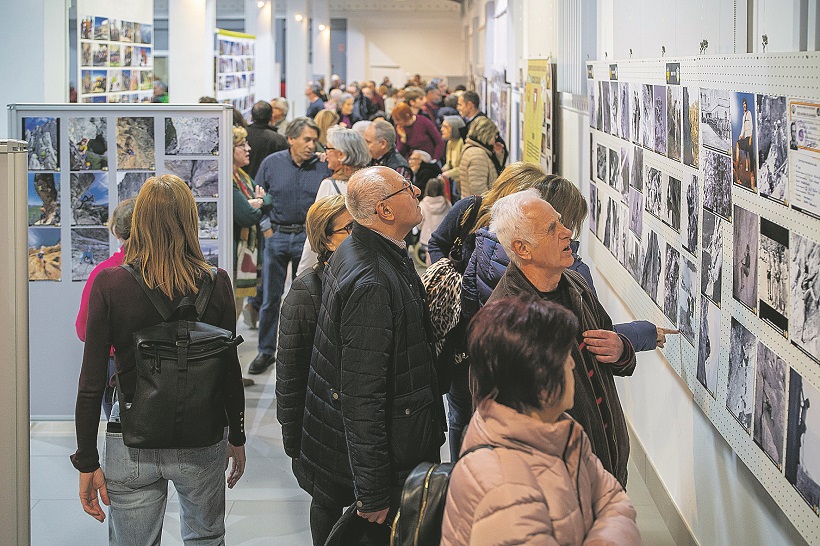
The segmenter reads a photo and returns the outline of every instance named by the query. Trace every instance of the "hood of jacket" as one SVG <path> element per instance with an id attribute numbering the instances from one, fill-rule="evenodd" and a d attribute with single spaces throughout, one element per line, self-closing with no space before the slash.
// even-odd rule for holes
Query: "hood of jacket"
<path id="1" fill-rule="evenodd" d="M 466 151 L 471 148 L 477 148 L 481 150 L 489 157 L 491 157 L 492 151 L 485 145 L 471 138 L 466 139 L 462 153 Z"/>
<path id="2" fill-rule="evenodd" d="M 441 215 L 446 214 L 451 207 L 445 196 L 441 195 L 440 196 L 430 197 L 426 197 L 423 199 L 425 206 L 432 214 Z"/>

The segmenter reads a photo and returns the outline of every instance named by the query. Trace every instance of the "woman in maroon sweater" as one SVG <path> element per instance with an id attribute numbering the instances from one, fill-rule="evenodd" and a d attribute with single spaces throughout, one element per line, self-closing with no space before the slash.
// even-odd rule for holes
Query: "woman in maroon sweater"
<path id="1" fill-rule="evenodd" d="M 122 390 L 121 398 L 130 399 L 136 386 L 134 332 L 161 323 L 162 318 L 129 272 L 120 266 L 100 271 L 90 291 L 86 339 L 75 413 L 78 448 L 70 460 L 80 473 L 79 497 L 85 512 L 101 522 L 107 518 L 99 502 L 110 506 L 109 536 L 111 544 L 159 543 L 169 480 L 173 481 L 180 499 L 182 539 L 186 542 L 207 538 L 218 542 L 224 533 L 225 489 L 225 465 L 228 459 L 234 459 L 226 481 L 230 488 L 241 478 L 245 467 L 244 396 L 239 362 L 234 348 L 224 377 L 223 398 L 213 403 L 224 404 L 228 437 L 210 447 L 190 449 L 138 449 L 124 446 L 122 432 L 117 432 L 119 411 L 115 406 L 106 434 L 104 459 L 101 466 L 97 445 L 101 398 L 107 382 L 107 367 L 110 348 L 115 348 L 116 368 Z M 182 180 L 171 174 L 148 179 L 140 192 L 134 209 L 131 234 L 123 261 L 142 273 L 147 286 L 157 288 L 172 310 L 187 295 L 196 293 L 206 275 L 212 275 L 212 266 L 205 261 L 198 242 L 198 215 L 192 192 Z M 214 289 L 201 321 L 234 332 L 236 323 L 233 294 L 230 279 L 224 270 L 218 269 Z"/>
<path id="2" fill-rule="evenodd" d="M 445 148 L 445 144 L 438 129 L 433 122 L 423 116 L 413 114 L 411 109 L 406 103 L 400 103 L 393 109 L 392 118 L 396 127 L 398 152 L 407 159 L 414 150 L 423 150 L 430 154 L 434 161 L 440 160 Z"/>

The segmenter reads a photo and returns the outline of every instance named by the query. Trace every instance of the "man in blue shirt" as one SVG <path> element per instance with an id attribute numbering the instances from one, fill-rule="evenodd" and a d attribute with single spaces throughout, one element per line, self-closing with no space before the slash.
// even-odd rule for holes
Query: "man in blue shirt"
<path id="1" fill-rule="evenodd" d="M 324 109 L 324 102 L 319 95 L 321 88 L 318 84 L 310 82 L 306 87 L 305 94 L 310 102 L 305 115 L 312 119 L 320 112 Z"/>
<path id="2" fill-rule="evenodd" d="M 306 237 L 305 220 L 308 209 L 313 203 L 322 180 L 332 174 L 325 163 L 320 162 L 315 152 L 319 129 L 310 118 L 302 117 L 293 120 L 287 128 L 288 149 L 273 153 L 262 162 L 256 177 L 256 183 L 263 187 L 272 198 L 273 206 L 268 214 L 272 224 L 273 234 L 266 238 L 262 271 L 263 301 L 259 318 L 259 331 L 258 354 L 251 364 L 249 370 L 250 375 L 262 373 L 273 363 L 277 340 L 279 310 L 289 262 L 295 272 L 299 262 Z"/>

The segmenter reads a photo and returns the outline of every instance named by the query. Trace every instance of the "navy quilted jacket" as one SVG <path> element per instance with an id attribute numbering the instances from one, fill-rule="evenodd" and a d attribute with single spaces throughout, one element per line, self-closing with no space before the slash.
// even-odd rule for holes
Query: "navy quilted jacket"
<path id="1" fill-rule="evenodd" d="M 343 242 L 330 259 L 323 278 L 323 295 L 308 380 L 301 449 L 301 462 L 333 482 L 353 484 L 358 508 L 366 513 L 389 506 L 391 488 L 399 484 L 418 463 L 425 461 L 437 462 L 444 439 L 444 411 L 433 358 L 433 337 L 422 284 L 407 253 L 371 230 L 356 224 L 351 236 Z"/>
<path id="2" fill-rule="evenodd" d="M 509 259 L 494 233 L 485 227 L 476 231 L 475 247 L 464 274 L 462 285 L 462 314 L 468 318 L 474 316 L 487 301 L 509 265 Z M 657 333 L 655 325 L 648 321 L 639 320 L 615 325 L 613 329 L 629 339 L 635 351 L 646 351 L 656 349 Z M 569 269 L 581 275 L 592 292 L 597 297 L 589 268 L 578 256 L 579 241 L 572 241 L 571 246 L 575 260 Z"/>

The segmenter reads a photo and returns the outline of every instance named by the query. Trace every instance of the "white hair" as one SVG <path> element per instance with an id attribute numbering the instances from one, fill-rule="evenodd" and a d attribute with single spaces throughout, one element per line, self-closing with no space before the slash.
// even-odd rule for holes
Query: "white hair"
<path id="1" fill-rule="evenodd" d="M 369 225 L 373 223 L 373 216 L 378 202 L 391 192 L 392 187 L 386 179 L 382 171 L 388 167 L 370 167 L 355 172 L 350 178 L 347 186 L 346 201 L 346 207 L 355 220 L 362 225 Z"/>
<path id="2" fill-rule="evenodd" d="M 428 163 L 433 163 L 433 159 L 429 153 L 423 150 L 416 149 L 411 153 L 411 157 L 414 155 L 418 155 L 423 162 Z"/>
<path id="3" fill-rule="evenodd" d="M 361 120 L 354 123 L 351 129 L 358 133 L 364 139 L 364 134 L 369 125 L 373 122 L 365 120 Z"/>
<path id="4" fill-rule="evenodd" d="M 491 210 L 490 231 L 495 233 L 500 243 L 513 263 L 518 264 L 518 257 L 512 249 L 512 240 L 520 240 L 530 243 L 534 238 L 531 222 L 524 212 L 523 207 L 529 202 L 542 199 L 537 190 L 530 188 L 507 196 L 496 201 Z"/>
<path id="5" fill-rule="evenodd" d="M 331 100 L 336 101 L 338 101 L 341 96 L 344 92 L 340 89 L 336 88 L 332 90 L 331 90 L 329 94 Z"/>

